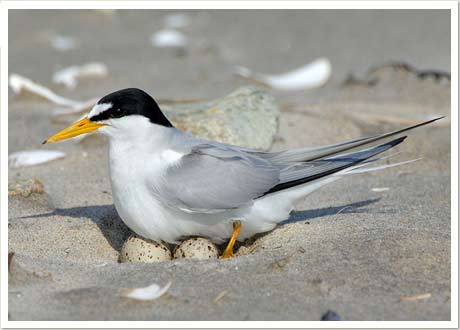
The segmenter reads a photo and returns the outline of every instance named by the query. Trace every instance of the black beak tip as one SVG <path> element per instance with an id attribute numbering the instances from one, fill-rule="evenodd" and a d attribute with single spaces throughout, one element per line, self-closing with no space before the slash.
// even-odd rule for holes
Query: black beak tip
<path id="1" fill-rule="evenodd" d="M 44 140 L 42 143 L 42 145 L 47 143 L 47 140 Z"/>

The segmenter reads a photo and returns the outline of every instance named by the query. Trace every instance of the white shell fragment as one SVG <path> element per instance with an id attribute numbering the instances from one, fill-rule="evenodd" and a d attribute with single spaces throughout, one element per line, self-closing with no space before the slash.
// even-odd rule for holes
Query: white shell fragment
<path id="1" fill-rule="evenodd" d="M 9 155 L 8 159 L 9 167 L 12 168 L 24 167 L 42 164 L 47 162 L 65 157 L 66 155 L 64 152 L 55 150 L 32 150 L 28 151 L 22 151 L 13 153 Z"/>
<path id="2" fill-rule="evenodd" d="M 120 296 L 127 298 L 144 301 L 151 301 L 157 299 L 167 292 L 172 283 L 173 282 L 168 282 L 164 287 L 160 287 L 158 284 L 154 283 L 146 287 L 141 288 L 125 289 L 121 289 Z"/>
<path id="3" fill-rule="evenodd" d="M 28 92 L 34 95 L 39 96 L 53 103 L 64 106 L 68 107 L 72 107 L 78 105 L 79 103 L 78 101 L 72 100 L 58 95 L 46 87 L 38 84 L 29 79 L 14 73 L 10 75 L 9 84 L 11 88 L 15 94 L 19 94 L 23 92 Z"/>
<path id="4" fill-rule="evenodd" d="M 120 262 L 146 263 L 150 263 L 168 260 L 171 260 L 171 253 L 169 249 L 164 244 L 160 243 L 150 240 L 142 238 L 136 235 L 131 235 L 124 244 L 120 252 Z"/>
<path id="5" fill-rule="evenodd" d="M 152 35 L 151 40 L 152 45 L 156 47 L 165 48 L 171 47 L 175 48 L 179 48 L 187 46 L 188 42 L 188 38 L 182 33 L 171 29 L 165 29 L 157 32 Z"/>
<path id="6" fill-rule="evenodd" d="M 183 242 L 175 248 L 173 254 L 173 258 L 177 259 L 182 258 L 194 259 L 201 260 L 205 260 L 218 258 L 219 252 L 216 246 L 212 242 L 207 239 L 199 237 L 194 237 Z"/>
<path id="7" fill-rule="evenodd" d="M 184 13 L 176 13 L 174 14 L 170 14 L 165 16 L 164 19 L 164 25 L 168 28 L 174 29 L 177 28 L 183 28 L 189 25 L 190 24 L 190 20 L 189 15 L 188 15 Z"/>
<path id="8" fill-rule="evenodd" d="M 253 79 L 269 86 L 274 89 L 290 91 L 309 89 L 320 87 L 327 82 L 331 74 L 331 65 L 329 60 L 325 58 L 320 58 L 300 68 L 283 74 L 275 75 L 270 75 L 254 73 L 248 68 L 239 66 L 235 68 L 236 74 L 248 78 Z"/>
<path id="9" fill-rule="evenodd" d="M 53 75 L 52 79 L 54 83 L 60 84 L 64 84 L 67 88 L 72 89 L 76 87 L 78 83 L 78 79 L 82 77 L 102 77 L 107 76 L 108 70 L 106 66 L 102 63 L 92 62 L 94 63 L 89 63 L 79 66 L 71 66 L 58 71 Z"/>
<path id="10" fill-rule="evenodd" d="M 391 188 L 385 187 L 381 187 L 383 188 L 372 188 L 371 190 L 374 192 L 384 192 L 389 190 Z"/>
<path id="11" fill-rule="evenodd" d="M 74 49 L 77 47 L 77 43 L 75 39 L 71 37 L 59 35 L 54 35 L 56 36 L 52 36 L 50 40 L 52 47 L 59 51 L 66 51 Z"/>

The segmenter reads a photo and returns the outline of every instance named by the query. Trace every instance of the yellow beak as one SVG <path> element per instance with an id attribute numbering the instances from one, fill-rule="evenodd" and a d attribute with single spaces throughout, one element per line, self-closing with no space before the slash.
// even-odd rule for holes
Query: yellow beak
<path id="1" fill-rule="evenodd" d="M 43 142 L 43 144 L 60 141 L 63 140 L 94 131 L 99 128 L 107 125 L 92 122 L 86 117 L 53 135 Z"/>

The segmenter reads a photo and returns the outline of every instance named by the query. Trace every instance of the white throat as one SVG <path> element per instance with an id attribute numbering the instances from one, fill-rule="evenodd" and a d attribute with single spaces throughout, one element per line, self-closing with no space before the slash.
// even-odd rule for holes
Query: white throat
<path id="1" fill-rule="evenodd" d="M 178 130 L 171 127 L 166 127 L 154 124 L 151 123 L 148 118 L 138 115 L 131 115 L 124 117 L 115 119 L 111 119 L 104 122 L 109 125 L 100 128 L 99 132 L 107 136 L 109 140 L 109 145 L 115 145 L 124 146 L 128 148 L 139 149 L 152 152 L 156 150 L 169 148 L 174 139 L 175 134 L 177 134 Z"/>

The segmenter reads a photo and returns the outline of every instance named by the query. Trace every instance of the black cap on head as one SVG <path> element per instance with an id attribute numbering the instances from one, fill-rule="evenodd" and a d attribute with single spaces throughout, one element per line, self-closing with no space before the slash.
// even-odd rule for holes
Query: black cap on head
<path id="1" fill-rule="evenodd" d="M 92 121 L 99 121 L 123 117 L 131 115 L 140 115 L 146 117 L 154 124 L 155 124 L 167 127 L 173 127 L 170 121 L 166 118 L 153 98 L 148 94 L 140 89 L 134 88 L 127 88 L 112 93 L 105 96 L 96 103 L 99 104 L 111 104 L 112 106 L 106 110 L 99 113 L 89 118 Z"/>

